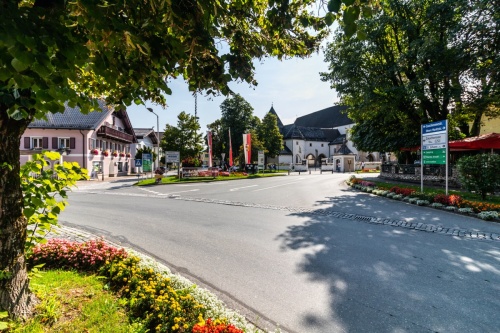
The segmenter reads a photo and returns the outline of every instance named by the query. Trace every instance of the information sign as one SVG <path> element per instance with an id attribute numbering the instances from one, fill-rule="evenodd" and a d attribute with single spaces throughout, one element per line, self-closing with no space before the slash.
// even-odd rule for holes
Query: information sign
<path id="1" fill-rule="evenodd" d="M 422 125 L 422 164 L 446 164 L 446 158 L 448 141 L 447 124 L 446 120 L 439 121 Z"/>
<path id="2" fill-rule="evenodd" d="M 423 160 L 423 164 L 446 164 L 446 148 L 442 148 L 440 149 L 423 150 L 422 152 Z"/>
<path id="3" fill-rule="evenodd" d="M 178 151 L 166 151 L 165 154 L 165 162 L 168 163 L 179 163 L 180 161 L 180 152 Z"/>
<path id="4" fill-rule="evenodd" d="M 142 160 L 140 159 L 135 159 L 135 167 L 142 167 Z"/>
<path id="5" fill-rule="evenodd" d="M 152 166 L 151 159 L 144 159 L 142 160 L 143 166 L 143 172 L 151 172 L 152 170 Z"/>

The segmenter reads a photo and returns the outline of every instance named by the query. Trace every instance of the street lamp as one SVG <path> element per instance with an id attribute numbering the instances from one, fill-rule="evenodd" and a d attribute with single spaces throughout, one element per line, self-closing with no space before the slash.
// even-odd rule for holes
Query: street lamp
<path id="1" fill-rule="evenodd" d="M 159 134 L 159 116 L 154 112 L 152 108 L 148 108 L 146 109 L 155 115 L 156 115 L 157 119 L 157 159 L 156 168 L 160 167 L 159 166 L 159 143 L 160 139 Z"/>

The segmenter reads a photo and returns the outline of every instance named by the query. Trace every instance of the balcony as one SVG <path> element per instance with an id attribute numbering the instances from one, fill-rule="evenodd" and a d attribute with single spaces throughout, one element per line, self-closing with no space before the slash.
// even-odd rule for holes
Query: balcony
<path id="1" fill-rule="evenodd" d="M 133 143 L 134 138 L 133 135 L 123 132 L 108 126 L 102 126 L 98 129 L 97 134 L 97 136 L 100 137 L 111 139 L 122 142 L 127 143 Z"/>

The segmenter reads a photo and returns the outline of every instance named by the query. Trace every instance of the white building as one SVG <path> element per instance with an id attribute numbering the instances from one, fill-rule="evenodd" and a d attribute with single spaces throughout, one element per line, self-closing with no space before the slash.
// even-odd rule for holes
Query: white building
<path id="1" fill-rule="evenodd" d="M 380 153 L 362 152 L 357 150 L 352 141 L 349 140 L 349 130 L 353 127 L 354 123 L 346 114 L 347 106 L 333 106 L 328 108 L 297 118 L 293 124 L 287 125 L 283 125 L 278 115 L 272 106 L 269 112 L 277 117 L 279 128 L 284 140 L 284 148 L 280 154 L 274 159 L 268 159 L 268 163 L 277 163 L 282 165 L 301 164 L 307 164 L 309 168 L 314 167 L 320 167 L 322 163 L 326 162 L 335 164 L 340 163 L 340 171 L 358 169 L 361 162 L 380 162 Z"/>

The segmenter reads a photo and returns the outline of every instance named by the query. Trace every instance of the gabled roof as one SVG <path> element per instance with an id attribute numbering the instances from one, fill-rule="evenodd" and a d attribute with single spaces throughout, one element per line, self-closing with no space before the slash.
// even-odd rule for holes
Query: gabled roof
<path id="1" fill-rule="evenodd" d="M 149 137 L 154 145 L 155 144 L 157 143 L 157 137 L 156 133 L 153 128 L 134 128 L 134 132 L 135 132 L 137 138 L 140 139 L 147 137 Z"/>
<path id="2" fill-rule="evenodd" d="M 280 127 L 280 129 L 284 126 L 278 115 L 274 109 L 272 105 L 271 108 L 268 113 L 274 114 L 276 116 L 277 120 L 277 125 L 279 129 Z"/>
<path id="3" fill-rule="evenodd" d="M 346 134 L 342 134 L 338 136 L 333 140 L 329 142 L 329 145 L 334 145 L 343 144 L 346 139 Z"/>
<path id="4" fill-rule="evenodd" d="M 92 129 L 97 129 L 107 116 L 114 111 L 112 107 L 106 105 L 103 101 L 98 101 L 99 105 L 102 111 L 96 111 L 85 114 L 81 112 L 79 107 L 72 108 L 66 105 L 64 113 L 47 113 L 46 116 L 47 120 L 43 119 L 34 119 L 28 126 L 28 128 L 46 128 L 69 129 L 83 129 L 87 130 Z"/>
<path id="5" fill-rule="evenodd" d="M 346 110 L 347 110 L 347 106 L 332 106 L 325 109 L 317 111 L 307 115 L 299 117 L 295 120 L 295 125 L 300 126 L 308 127 L 325 128 L 337 128 L 337 127 L 349 125 L 355 123 L 350 119 L 348 118 Z"/>
<path id="6" fill-rule="evenodd" d="M 323 141 L 330 142 L 339 136 L 340 136 L 340 132 L 336 129 L 325 129 L 310 127 L 297 126 L 293 124 L 291 125 L 287 125 L 282 128 L 282 134 L 284 139 L 297 139 L 311 141 Z"/>

